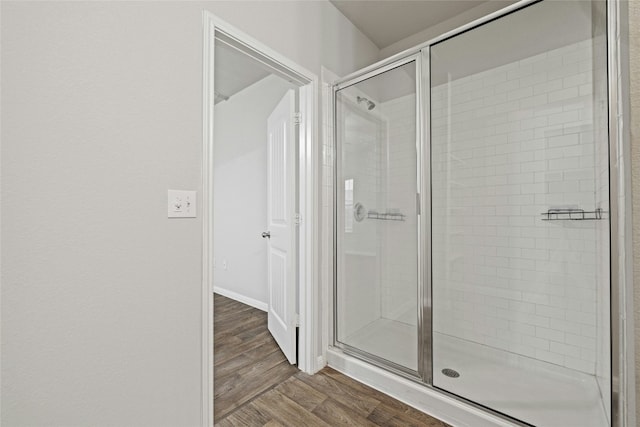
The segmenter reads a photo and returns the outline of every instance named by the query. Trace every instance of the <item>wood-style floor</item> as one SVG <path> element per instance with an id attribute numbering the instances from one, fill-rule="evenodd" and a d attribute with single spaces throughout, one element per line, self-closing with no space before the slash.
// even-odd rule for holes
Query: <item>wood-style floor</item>
<path id="1" fill-rule="evenodd" d="M 307 375 L 288 363 L 268 331 L 266 313 L 225 297 L 216 294 L 214 300 L 214 322 L 215 344 L 214 350 L 215 420 L 216 426 L 334 426 L 338 425 L 361 426 L 427 426 L 442 427 L 446 424 L 350 378 L 330 368 L 325 368 L 314 376 Z"/>

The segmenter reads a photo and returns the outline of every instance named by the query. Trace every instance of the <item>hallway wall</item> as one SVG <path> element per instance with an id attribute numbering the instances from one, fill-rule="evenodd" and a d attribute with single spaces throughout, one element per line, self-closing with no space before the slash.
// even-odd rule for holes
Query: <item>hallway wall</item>
<path id="1" fill-rule="evenodd" d="M 266 309 L 268 301 L 267 276 L 267 243 L 260 234 L 267 229 L 267 119 L 284 94 L 292 85 L 277 76 L 271 75 L 259 81 L 215 106 L 214 185 L 214 255 L 215 259 L 214 280 L 214 290 L 230 297 L 242 298 L 245 303 L 253 302 L 257 308 Z"/>
<path id="2" fill-rule="evenodd" d="M 189 426 L 200 425 L 201 343 L 202 218 L 167 220 L 167 188 L 201 190 L 202 138 L 202 9 L 209 10 L 318 75 L 322 64 L 344 74 L 375 61 L 379 50 L 327 1 L 301 2 L 182 2 L 1 2 L 1 7 L 1 80 L 2 304 L 1 308 L 2 404 L 1 424 L 8 426 L 80 425 Z"/>

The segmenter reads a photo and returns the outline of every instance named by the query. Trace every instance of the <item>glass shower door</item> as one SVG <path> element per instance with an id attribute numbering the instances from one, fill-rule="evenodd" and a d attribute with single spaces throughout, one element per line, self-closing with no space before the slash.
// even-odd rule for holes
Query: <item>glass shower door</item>
<path id="1" fill-rule="evenodd" d="M 431 46 L 431 123 L 433 378 L 434 386 L 531 424 L 555 426 L 608 426 L 611 418 L 609 266 L 609 197 L 606 46 L 605 39 L 605 2 L 596 1 L 542 1 Z"/>
<path id="2" fill-rule="evenodd" d="M 335 342 L 345 350 L 399 371 L 416 375 L 418 370 L 418 334 L 417 225 L 416 202 L 417 179 L 416 166 L 416 62 L 412 61 L 336 91 L 336 144 L 337 148 L 336 205 L 336 225 Z"/>

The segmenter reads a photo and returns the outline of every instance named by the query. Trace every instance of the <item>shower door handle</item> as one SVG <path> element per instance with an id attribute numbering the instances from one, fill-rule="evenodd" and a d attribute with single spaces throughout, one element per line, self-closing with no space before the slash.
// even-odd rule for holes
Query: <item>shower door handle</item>
<path id="1" fill-rule="evenodd" d="M 269 238 L 270 240 L 271 234 L 270 236 L 270 231 L 266 231 L 261 234 L 262 238 Z"/>

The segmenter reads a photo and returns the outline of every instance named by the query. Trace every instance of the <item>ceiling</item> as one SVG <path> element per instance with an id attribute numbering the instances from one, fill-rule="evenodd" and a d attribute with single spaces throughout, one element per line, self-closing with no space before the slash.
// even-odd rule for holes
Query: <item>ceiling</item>
<path id="1" fill-rule="evenodd" d="M 215 40 L 215 79 L 214 83 L 215 91 L 215 104 L 225 100 L 249 86 L 266 77 L 271 74 L 270 70 L 264 65 L 225 43 Z"/>
<path id="2" fill-rule="evenodd" d="M 401 40 L 451 19 L 491 0 L 328 0 L 334 5 L 381 50 Z M 216 103 L 221 102 L 271 74 L 271 70 L 225 43 L 216 40 L 215 51 L 216 72 L 215 77 Z M 513 39 L 498 37 L 486 46 L 486 50 L 495 51 L 498 45 L 513 45 Z M 550 26 L 549 31 L 555 38 L 558 31 L 554 31 L 555 26 Z M 479 68 L 482 63 L 481 56 L 474 62 Z M 557 28 L 562 29 L 561 21 Z M 468 61 L 464 67 L 469 68 Z M 558 23 L 556 18 L 553 25 Z"/>
<path id="3" fill-rule="evenodd" d="M 488 0 L 329 0 L 338 9 L 381 50 L 405 38 L 449 19 L 487 1 Z"/>

